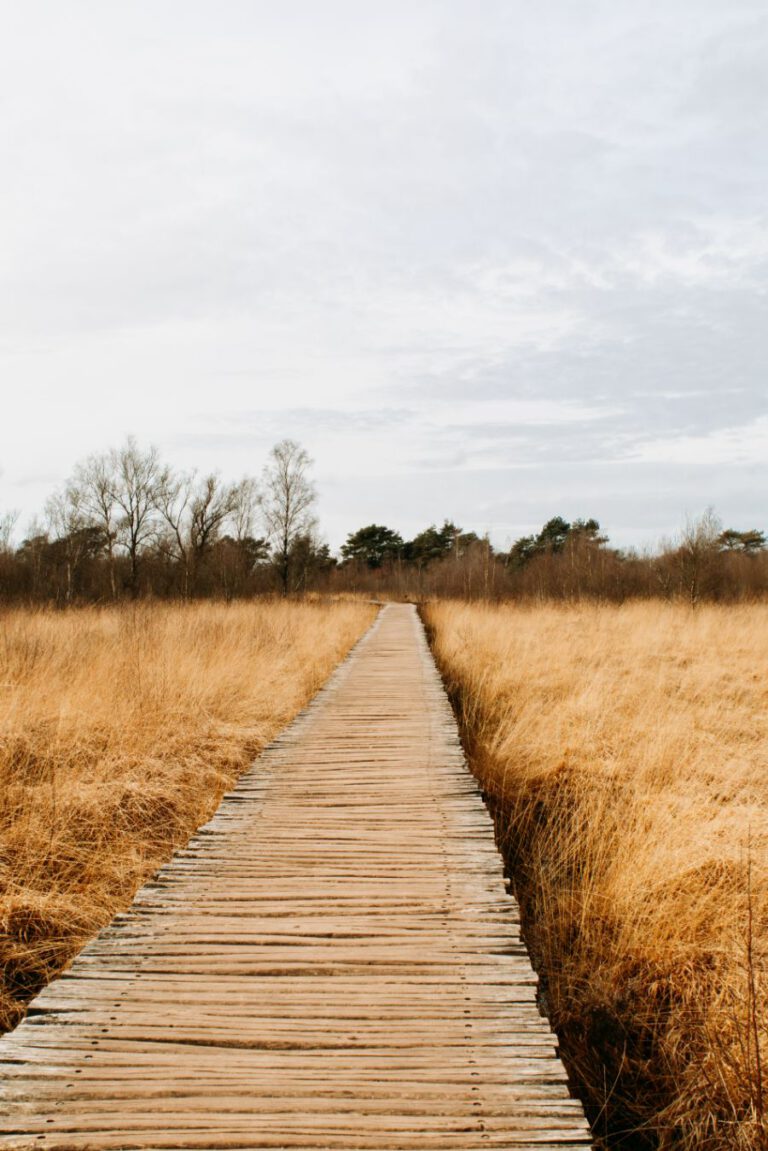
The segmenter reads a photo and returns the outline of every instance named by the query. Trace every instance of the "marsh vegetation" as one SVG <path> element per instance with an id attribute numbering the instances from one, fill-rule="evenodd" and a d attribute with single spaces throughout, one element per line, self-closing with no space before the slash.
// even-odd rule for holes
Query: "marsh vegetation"
<path id="1" fill-rule="evenodd" d="M 530 949 L 543 980 L 546 1005 L 571 1071 L 590 1107 L 596 1132 L 616 1146 L 715 1149 L 765 1147 L 768 1142 L 768 761 L 768 613 L 764 606 L 688 608 L 660 603 L 528 607 L 437 602 L 424 610 L 437 658 L 457 710 L 473 765 L 495 808 L 499 839 L 521 901 Z"/>

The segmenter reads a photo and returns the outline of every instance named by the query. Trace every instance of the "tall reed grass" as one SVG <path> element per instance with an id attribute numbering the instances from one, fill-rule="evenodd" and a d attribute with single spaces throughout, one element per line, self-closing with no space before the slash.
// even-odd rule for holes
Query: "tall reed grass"
<path id="1" fill-rule="evenodd" d="M 272 736 L 301 709 L 372 620 L 376 610 L 364 603 L 261 602 L 257 604 L 141 605 L 119 609 L 77 609 L 64 612 L 13 610 L 0 614 L 0 1030 L 15 1024 L 26 999 L 57 972 L 116 911 L 128 904 L 137 887 L 213 813 L 222 794 Z"/>
<path id="2" fill-rule="evenodd" d="M 436 656 L 458 712 L 474 768 L 494 803 L 498 830 L 522 904 L 529 944 L 542 977 L 544 998 L 572 1073 L 587 1097 L 596 1133 L 614 1146 L 745 1150 L 768 1147 L 768 611 L 764 606 L 684 608 L 650 603 L 623 606 L 519 607 L 433 603 L 424 610 Z"/>

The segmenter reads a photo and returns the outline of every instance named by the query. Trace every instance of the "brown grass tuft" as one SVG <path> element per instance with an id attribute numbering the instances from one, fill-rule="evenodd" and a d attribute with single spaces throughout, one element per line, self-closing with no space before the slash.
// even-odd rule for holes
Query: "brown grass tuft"
<path id="1" fill-rule="evenodd" d="M 532 951 L 543 978 L 545 999 L 571 1068 L 589 1099 L 596 1132 L 618 1145 L 743 1150 L 768 1146 L 768 610 L 763 606 L 691 609 L 655 604 L 523 608 L 443 603 L 425 609 L 439 663 L 456 704 L 475 769 L 495 802 L 501 840 L 514 873 Z"/>
<path id="2" fill-rule="evenodd" d="M 119 909 L 127 905 L 138 886 L 213 813 L 223 793 L 277 731 L 305 705 L 374 617 L 375 609 L 364 603 L 261 602 L 257 604 L 129 607 L 62 612 L 13 610 L 0 614 L 0 1030 L 18 1022 L 23 1004 Z"/>

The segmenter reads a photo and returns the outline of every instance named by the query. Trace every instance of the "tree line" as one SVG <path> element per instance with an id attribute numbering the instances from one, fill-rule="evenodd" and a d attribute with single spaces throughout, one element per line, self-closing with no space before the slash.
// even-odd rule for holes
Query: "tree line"
<path id="1" fill-rule="evenodd" d="M 336 558 L 318 534 L 310 458 L 300 445 L 288 438 L 275 445 L 261 474 L 226 483 L 217 473 L 179 472 L 163 462 L 155 448 L 143 449 L 130 437 L 122 446 L 81 460 L 65 484 L 48 499 L 43 514 L 17 546 L 12 542 L 16 516 L 0 513 L 0 598 L 5 601 L 46 602 L 63 605 L 79 602 L 109 602 L 146 596 L 187 599 L 201 597 L 240 598 L 254 595 L 357 592 L 373 596 L 550 599 L 596 598 L 617 601 L 634 597 L 682 598 L 690 602 L 763 597 L 768 591 L 768 551 L 763 531 L 723 528 L 712 510 L 687 523 L 677 539 L 663 542 L 654 553 L 640 553 L 613 548 L 596 519 L 550 518 L 537 533 L 519 538 L 507 550 L 494 549 L 489 539 L 446 519 L 441 526 L 431 525 L 408 540 L 386 525 L 369 524 L 350 533 Z"/>
<path id="2" fill-rule="evenodd" d="M 763 531 L 724 529 L 712 509 L 688 521 L 676 539 L 663 541 L 655 551 L 642 553 L 614 548 L 594 517 L 569 521 L 560 515 L 550 518 L 537 533 L 519 538 L 505 551 L 495 550 L 487 537 L 464 531 L 449 520 L 440 528 L 430 527 L 409 542 L 382 525 L 370 525 L 350 535 L 342 549 L 344 583 L 361 590 L 420 598 L 432 596 L 532 600 L 567 600 L 592 599 L 619 602 L 632 598 L 682 599 L 694 605 L 702 600 L 725 601 L 761 598 L 768 594 L 768 542 Z"/>
<path id="3" fill-rule="evenodd" d="M 43 516 L 16 548 L 10 545 L 15 517 L 7 513 L 0 520 L 0 593 L 3 597 L 62 603 L 117 600 L 145 595 L 187 598 L 215 595 L 230 598 L 270 592 L 303 590 L 316 574 L 331 563 L 329 548 L 317 542 L 314 514 L 315 490 L 309 475 L 311 461 L 303 448 L 292 440 L 282 440 L 272 450 L 261 477 L 246 476 L 235 482 L 224 482 L 217 473 L 178 472 L 163 462 L 155 448 L 143 449 L 130 437 L 121 447 L 90 456 L 78 464 L 65 484 L 47 500 Z"/>

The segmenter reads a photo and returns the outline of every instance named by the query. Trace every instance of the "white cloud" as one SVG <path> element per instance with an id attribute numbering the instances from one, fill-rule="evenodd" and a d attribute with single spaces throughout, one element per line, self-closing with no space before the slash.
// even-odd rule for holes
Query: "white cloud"
<path id="1" fill-rule="evenodd" d="M 701 218 L 679 223 L 675 230 L 642 232 L 614 257 L 615 270 L 619 274 L 635 280 L 645 287 L 670 285 L 680 290 L 690 287 L 723 290 L 746 287 L 765 293 L 768 267 L 768 220 L 716 218 Z"/>
<path id="2" fill-rule="evenodd" d="M 746 425 L 720 428 L 706 435 L 696 436 L 680 436 L 649 439 L 639 444 L 631 454 L 633 459 L 648 464 L 702 465 L 711 468 L 735 465 L 756 465 L 764 467 L 768 458 L 768 415 L 760 417 Z"/>
<path id="3" fill-rule="evenodd" d="M 133 434 L 159 443 L 178 464 L 259 471 L 271 439 L 293 433 L 313 451 L 324 488 L 323 518 L 338 526 L 363 514 L 361 492 L 387 517 L 440 518 L 442 492 L 504 531 L 519 520 L 498 502 L 505 471 L 526 472 L 525 516 L 551 510 L 553 477 L 591 515 L 606 469 L 632 465 L 622 492 L 626 532 L 636 531 L 650 481 L 663 483 L 671 529 L 690 500 L 679 474 L 679 460 L 707 461 L 713 477 L 709 494 L 762 514 L 753 470 L 765 467 L 763 428 L 768 334 L 763 305 L 768 281 L 768 12 L 759 0 L 650 0 L 641 7 L 600 0 L 534 6 L 518 0 L 424 0 L 420 4 L 244 0 L 143 0 L 121 5 L 88 0 L 29 0 L 8 10 L 0 50 L 0 387 L 0 507 L 17 504 L 30 514 L 79 456 Z M 436 479 L 440 469 L 457 474 L 455 486 Z"/>

